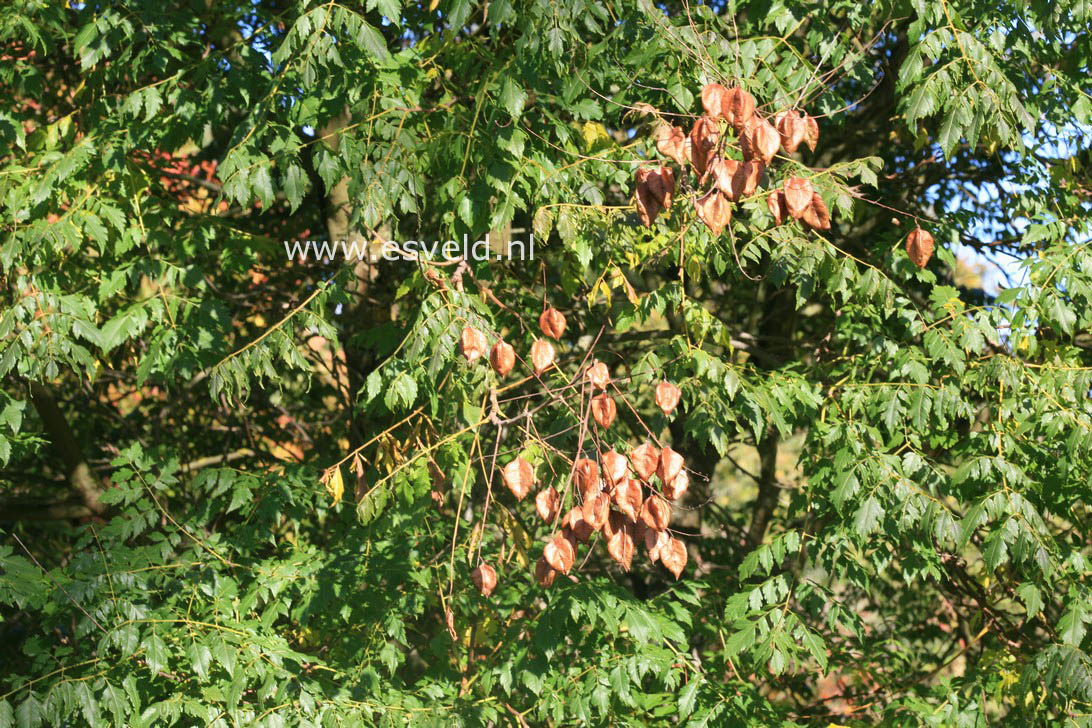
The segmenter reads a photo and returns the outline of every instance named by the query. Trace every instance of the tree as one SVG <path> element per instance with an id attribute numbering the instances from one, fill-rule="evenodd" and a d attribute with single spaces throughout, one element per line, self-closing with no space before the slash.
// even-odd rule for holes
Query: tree
<path id="1" fill-rule="evenodd" d="M 1088 496 L 1092 485 L 1092 252 L 1089 247 L 1090 12 L 1086 3 L 570 2 L 165 3 L 16 1 L 0 9 L 0 197 L 3 201 L 0 422 L 2 635 L 9 650 L 0 687 L 0 725 L 729 724 L 1087 725 L 1090 709 Z M 1023 277 L 996 291 L 957 285 L 956 248 L 1016 261 Z M 487 239 L 490 259 L 421 252 Z"/>

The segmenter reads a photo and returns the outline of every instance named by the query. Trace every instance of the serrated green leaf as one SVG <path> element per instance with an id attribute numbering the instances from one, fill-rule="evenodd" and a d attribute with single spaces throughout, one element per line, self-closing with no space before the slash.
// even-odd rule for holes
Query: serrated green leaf
<path id="1" fill-rule="evenodd" d="M 527 99 L 527 92 L 510 76 L 503 81 L 500 97 L 500 103 L 512 117 L 518 119 L 521 115 Z"/>

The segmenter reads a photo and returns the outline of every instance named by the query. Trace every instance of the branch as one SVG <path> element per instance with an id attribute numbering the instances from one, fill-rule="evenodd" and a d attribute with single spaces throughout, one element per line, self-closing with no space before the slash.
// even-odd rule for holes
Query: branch
<path id="1" fill-rule="evenodd" d="M 144 165 L 147 170 L 157 175 L 189 182 L 196 184 L 218 194 L 222 191 L 222 185 L 218 183 L 188 174 L 164 170 L 150 165 Z"/>
<path id="2" fill-rule="evenodd" d="M 95 514 L 84 503 L 76 501 L 67 501 L 52 503 L 22 503 L 0 504 L 0 522 L 37 520 L 41 521 L 50 520 L 70 520 L 84 518 Z"/>
<path id="3" fill-rule="evenodd" d="M 255 455 L 255 452 L 249 448 L 244 448 L 224 454 L 201 457 L 182 465 L 181 470 L 188 471 L 195 470 L 222 463 L 231 462 L 235 460 Z"/>

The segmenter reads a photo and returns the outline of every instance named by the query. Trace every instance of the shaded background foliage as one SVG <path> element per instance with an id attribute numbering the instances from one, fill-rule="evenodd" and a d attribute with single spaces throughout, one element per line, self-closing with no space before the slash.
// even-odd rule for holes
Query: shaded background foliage
<path id="1" fill-rule="evenodd" d="M 711 724 L 1087 725 L 1091 698 L 1088 499 L 1092 478 L 1089 206 L 1090 10 L 1086 2 L 683 3 L 490 1 L 67 3 L 22 0 L 0 7 L 0 196 L 3 206 L 0 331 L 1 600 L 4 614 L 0 725 Z M 491 467 L 521 450 L 559 481 L 577 445 L 574 412 L 559 404 L 497 429 L 487 394 L 497 387 L 509 418 L 542 390 L 522 373 L 505 384 L 457 359 L 456 336 L 468 321 L 527 354 L 544 300 L 569 316 L 559 360 L 570 374 L 591 347 L 629 387 L 609 444 L 636 443 L 648 427 L 686 455 L 696 478 L 676 524 L 691 546 L 683 580 L 644 563 L 623 574 L 596 550 L 573 581 L 540 590 L 531 573 L 546 534 L 528 509 L 497 489 L 486 527 L 480 527 Z M 659 115 L 689 128 L 706 81 L 743 84 L 767 114 L 797 106 L 820 118 L 820 147 L 780 166 L 719 239 L 696 224 L 686 195 L 650 230 L 638 225 L 630 183 Z M 536 259 L 438 267 L 406 261 L 287 261 L 283 240 L 477 239 L 489 232 L 496 242 L 536 235 Z M 810 177 L 834 213 L 829 234 L 771 226 L 764 195 L 792 170 Z M 956 250 L 1015 261 L 1003 286 L 966 287 Z M 900 247 L 915 222 L 937 235 L 938 255 L 919 272 Z M 654 413 L 650 386 L 663 375 L 682 386 L 683 404 L 671 419 Z M 478 548 L 499 570 L 498 590 L 485 601 L 468 582 Z M 319 478 L 340 460 L 348 491 L 334 504 Z"/>

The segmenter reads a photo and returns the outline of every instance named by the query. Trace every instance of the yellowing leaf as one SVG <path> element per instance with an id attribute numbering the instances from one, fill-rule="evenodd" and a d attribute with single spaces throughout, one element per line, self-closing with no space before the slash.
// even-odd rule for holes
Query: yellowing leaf
<path id="1" fill-rule="evenodd" d="M 1019 681 L 1019 674 L 1013 670 L 1002 669 L 1000 672 L 1001 679 L 999 687 L 998 686 L 999 691 L 1004 692 L 1010 687 L 1018 683 Z"/>
<path id="2" fill-rule="evenodd" d="M 501 625 L 489 612 L 483 612 L 478 617 L 475 630 L 467 630 L 467 634 L 472 633 L 473 639 L 473 645 L 476 647 L 487 647 L 491 648 L 496 645 L 498 635 Z"/>
<path id="3" fill-rule="evenodd" d="M 598 145 L 610 142 L 610 138 L 605 128 L 601 123 L 588 121 L 582 126 L 582 133 L 585 141 L 586 151 L 590 151 Z"/>
<path id="4" fill-rule="evenodd" d="M 530 568 L 531 562 L 528 552 L 532 544 L 531 536 L 518 522 L 506 508 L 498 508 L 497 523 L 515 548 L 515 558 L 522 568 L 526 569 Z"/>
<path id="5" fill-rule="evenodd" d="M 333 500 L 332 505 L 336 506 L 340 501 L 344 493 L 344 481 L 339 467 L 334 467 L 324 478 L 324 483 L 326 490 L 331 496 Z"/>
<path id="6" fill-rule="evenodd" d="M 634 305 L 639 305 L 639 299 L 637 293 L 620 268 L 614 267 L 613 285 L 616 287 L 622 287 L 629 302 Z"/>
<path id="7" fill-rule="evenodd" d="M 593 305 L 597 301 L 600 294 L 602 294 L 606 300 L 608 307 L 611 301 L 611 290 L 602 276 L 595 281 L 587 295 L 588 302 Z"/>
<path id="8" fill-rule="evenodd" d="M 478 546 L 481 540 L 483 533 L 483 525 L 480 521 L 474 525 L 471 531 L 467 547 L 467 561 L 469 565 L 473 566 L 478 550 Z"/>

